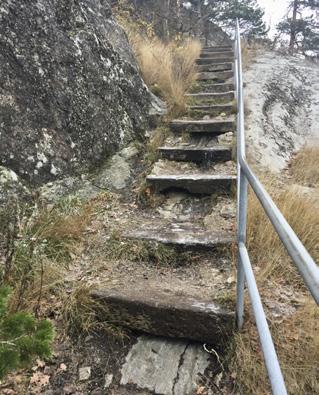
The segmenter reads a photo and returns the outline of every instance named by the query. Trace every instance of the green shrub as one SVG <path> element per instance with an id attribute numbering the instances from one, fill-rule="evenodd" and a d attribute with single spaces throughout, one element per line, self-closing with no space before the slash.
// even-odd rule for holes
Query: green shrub
<path id="1" fill-rule="evenodd" d="M 54 334 L 52 324 L 47 320 L 38 320 L 31 314 L 23 312 L 11 313 L 8 310 L 8 304 L 10 293 L 10 289 L 2 286 L 0 289 L 0 380 L 12 370 L 26 366 L 31 362 L 34 357 L 46 358 L 51 355 L 51 347 Z"/>

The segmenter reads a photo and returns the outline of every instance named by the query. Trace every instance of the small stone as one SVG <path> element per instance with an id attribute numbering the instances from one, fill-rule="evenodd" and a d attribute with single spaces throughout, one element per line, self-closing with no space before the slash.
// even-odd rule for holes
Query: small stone
<path id="1" fill-rule="evenodd" d="M 80 381 L 84 381 L 89 379 L 91 375 L 91 367 L 81 367 L 83 368 L 79 368 L 79 379 Z"/>
<path id="2" fill-rule="evenodd" d="M 108 388 L 112 383 L 113 379 L 113 374 L 107 374 L 105 377 L 105 381 L 104 388 Z"/>
<path id="3" fill-rule="evenodd" d="M 231 276 L 226 280 L 228 284 L 231 284 L 235 283 L 235 277 L 233 276 Z"/>

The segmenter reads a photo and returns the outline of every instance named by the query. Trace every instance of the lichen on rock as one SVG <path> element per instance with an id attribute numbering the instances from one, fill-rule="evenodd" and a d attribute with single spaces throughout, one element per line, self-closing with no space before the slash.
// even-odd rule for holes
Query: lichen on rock
<path id="1" fill-rule="evenodd" d="M 38 185 L 91 169 L 102 162 L 107 157 L 125 146 L 143 132 L 147 118 L 150 99 L 149 93 L 140 76 L 125 33 L 113 18 L 108 0 L 24 0 L 17 2 L 2 0 L 0 11 L 0 164 L 13 170 L 23 179 L 34 185 Z"/>

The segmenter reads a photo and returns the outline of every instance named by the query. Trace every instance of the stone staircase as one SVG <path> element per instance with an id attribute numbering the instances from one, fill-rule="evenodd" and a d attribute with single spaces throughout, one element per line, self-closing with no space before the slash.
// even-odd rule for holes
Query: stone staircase
<path id="1" fill-rule="evenodd" d="M 189 100 L 189 117 L 173 120 L 170 124 L 171 134 L 166 140 L 164 145 L 158 149 L 160 156 L 147 180 L 154 193 L 162 193 L 163 201 L 142 224 L 130 227 L 125 234 L 126 238 L 175 247 L 178 253 L 189 253 L 191 264 L 166 271 L 160 271 L 160 278 L 139 276 L 140 268 L 136 268 L 136 276 L 135 280 L 123 278 L 120 284 L 96 291 L 94 295 L 107 306 L 109 314 L 119 317 L 122 325 L 153 335 L 191 340 L 208 343 L 221 350 L 231 337 L 234 325 L 234 307 L 225 302 L 234 290 L 234 276 L 232 264 L 236 229 L 236 204 L 235 199 L 236 167 L 232 159 L 235 123 L 233 72 L 233 51 L 231 47 L 203 48 L 201 56 L 197 61 L 199 70 L 196 92 L 190 92 L 187 96 Z"/>

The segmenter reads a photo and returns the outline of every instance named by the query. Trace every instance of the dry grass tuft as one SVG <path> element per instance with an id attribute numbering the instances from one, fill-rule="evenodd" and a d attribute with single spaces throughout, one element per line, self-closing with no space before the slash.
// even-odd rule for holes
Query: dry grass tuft
<path id="1" fill-rule="evenodd" d="M 133 47 L 145 81 L 151 90 L 166 101 L 168 105 L 170 115 L 177 116 L 186 112 L 186 102 L 185 95 L 190 89 L 196 80 L 197 71 L 196 60 L 199 56 L 201 49 L 201 44 L 195 40 L 187 40 L 182 42 L 174 41 L 165 43 L 155 38 L 147 38 L 131 34 L 130 36 Z"/>
<path id="2" fill-rule="evenodd" d="M 125 330 L 117 325 L 114 318 L 103 304 L 96 299 L 92 297 L 91 293 L 95 286 L 89 286 L 85 283 L 79 283 L 72 291 L 70 294 L 65 294 L 63 298 L 63 308 L 62 315 L 65 326 L 67 332 L 73 335 L 85 334 L 94 332 L 103 331 L 113 337 L 122 338 L 127 337 Z"/>
<path id="3" fill-rule="evenodd" d="M 298 152 L 291 162 L 291 172 L 294 178 L 297 182 L 311 186 L 319 186 L 319 146 L 314 147 L 305 147 Z"/>
<path id="4" fill-rule="evenodd" d="M 263 280 L 270 279 L 277 280 L 279 279 L 297 285 L 301 284 L 302 280 L 295 268 L 288 258 L 287 253 L 282 244 L 272 225 L 266 216 L 263 209 L 255 196 L 250 193 L 249 202 L 248 229 L 248 248 L 251 254 L 253 263 L 259 267 L 260 271 L 257 276 Z M 309 197 L 299 195 L 297 189 L 292 189 L 281 193 L 271 192 L 275 202 L 288 222 L 315 260 L 319 260 L 319 243 L 318 239 L 319 229 L 319 212 L 315 208 L 315 200 Z"/>
<path id="5" fill-rule="evenodd" d="M 319 310 L 312 299 L 307 299 L 302 307 L 292 316 L 287 317 L 280 323 L 274 323 L 270 325 L 271 332 L 273 337 L 287 387 L 289 393 L 296 395 L 314 395 L 319 393 L 319 369 L 318 365 L 319 355 Z M 240 391 L 246 395 L 269 395 L 271 391 L 261 349 L 259 344 L 259 340 L 255 325 L 249 318 L 246 323 L 244 332 L 235 335 L 234 343 L 235 345 L 233 359 L 230 368 L 235 372 L 236 376 L 235 380 L 239 385 Z"/>

